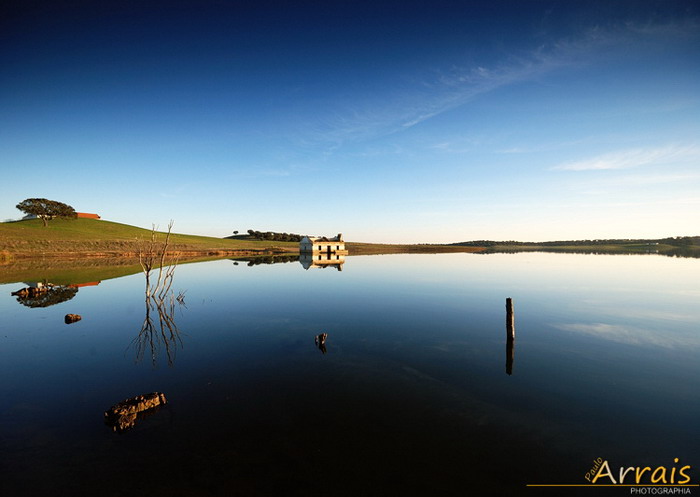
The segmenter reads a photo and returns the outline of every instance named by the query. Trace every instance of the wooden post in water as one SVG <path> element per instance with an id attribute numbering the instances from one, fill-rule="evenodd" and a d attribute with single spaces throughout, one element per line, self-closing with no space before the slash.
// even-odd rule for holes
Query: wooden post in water
<path id="1" fill-rule="evenodd" d="M 513 304 L 511 298 L 506 298 L 506 328 L 507 332 L 506 355 L 506 372 L 508 375 L 512 375 L 514 356 L 514 341 L 515 337 Z"/>
<path id="2" fill-rule="evenodd" d="M 506 318 L 507 338 L 510 340 L 514 340 L 515 337 L 514 320 L 513 303 L 511 298 L 506 298 Z"/>

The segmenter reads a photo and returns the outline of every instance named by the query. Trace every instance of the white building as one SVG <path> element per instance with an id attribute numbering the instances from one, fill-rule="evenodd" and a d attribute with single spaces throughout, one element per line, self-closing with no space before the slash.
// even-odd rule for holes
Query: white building
<path id="1" fill-rule="evenodd" d="M 300 242 L 300 253 L 318 255 L 324 254 L 328 255 L 332 254 L 339 255 L 344 255 L 348 253 L 345 247 L 345 243 L 342 238 L 342 234 L 340 233 L 335 237 L 331 238 L 325 237 L 318 237 L 304 236 Z"/>

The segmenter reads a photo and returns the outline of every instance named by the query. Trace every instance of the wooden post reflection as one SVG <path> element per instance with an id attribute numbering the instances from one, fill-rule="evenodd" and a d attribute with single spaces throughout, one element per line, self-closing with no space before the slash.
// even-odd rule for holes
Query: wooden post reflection
<path id="1" fill-rule="evenodd" d="M 508 337 L 506 345 L 506 375 L 512 375 L 514 356 L 514 340 L 509 338 Z"/>
<path id="2" fill-rule="evenodd" d="M 507 332 L 506 353 L 506 374 L 512 375 L 514 356 L 514 347 L 515 333 L 514 320 L 513 303 L 511 298 L 506 298 L 506 328 Z"/>

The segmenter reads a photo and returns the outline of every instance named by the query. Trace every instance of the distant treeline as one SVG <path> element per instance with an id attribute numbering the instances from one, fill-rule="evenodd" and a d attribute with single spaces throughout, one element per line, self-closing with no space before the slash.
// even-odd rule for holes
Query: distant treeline
<path id="1" fill-rule="evenodd" d="M 539 242 L 504 241 L 482 240 L 460 242 L 449 244 L 456 246 L 464 246 L 487 247 L 506 246 L 515 247 L 519 246 L 526 247 L 547 247 L 592 246 L 629 245 L 668 245 L 678 247 L 700 246 L 700 236 L 691 237 L 687 236 L 685 237 L 672 237 L 660 239 L 604 239 L 582 240 L 555 241 Z"/>
<path id="2" fill-rule="evenodd" d="M 302 235 L 291 233 L 285 233 L 275 232 L 269 231 L 265 232 L 249 229 L 247 231 L 248 235 L 236 236 L 228 237 L 231 238 L 246 238 L 260 240 L 276 241 L 297 242 L 301 241 Z"/>

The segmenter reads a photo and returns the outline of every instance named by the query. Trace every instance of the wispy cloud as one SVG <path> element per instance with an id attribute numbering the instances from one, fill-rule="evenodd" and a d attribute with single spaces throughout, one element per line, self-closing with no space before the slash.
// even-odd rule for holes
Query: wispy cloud
<path id="1" fill-rule="evenodd" d="M 611 189 L 617 189 L 621 187 L 629 188 L 630 187 L 679 183 L 685 183 L 687 184 L 700 182 L 700 173 L 684 174 L 674 174 L 626 174 L 621 176 L 609 177 L 605 179 L 600 179 L 595 182 L 595 189 L 591 191 L 582 190 L 582 193 L 610 193 Z"/>
<path id="2" fill-rule="evenodd" d="M 244 167 L 228 169 L 227 180 L 241 180 L 267 178 L 272 179 L 280 179 L 303 175 L 314 172 L 320 169 L 311 163 L 305 162 L 298 162 L 299 159 L 294 159 L 286 157 L 281 157 L 276 160 L 280 163 L 288 163 L 285 165 L 272 165 L 268 163 L 259 163 L 249 164 Z"/>
<path id="3" fill-rule="evenodd" d="M 517 146 L 506 149 L 496 150 L 495 153 L 504 154 L 528 154 L 552 151 L 564 149 L 569 147 L 583 144 L 594 141 L 593 137 L 584 138 L 575 140 L 546 143 L 542 143 L 534 145 L 521 146 Z"/>
<path id="4" fill-rule="evenodd" d="M 697 38 L 700 28 L 700 19 L 691 17 L 671 22 L 657 23 L 650 22 L 642 23 L 638 23 L 631 22 L 625 23 L 624 28 L 632 33 L 636 33 L 645 37 L 663 37 L 675 39 L 681 38 L 684 39 L 690 39 Z"/>
<path id="5" fill-rule="evenodd" d="M 683 163 L 700 158 L 700 148 L 696 145 L 675 145 L 653 148 L 630 149 L 608 153 L 584 160 L 564 163 L 550 168 L 554 170 L 579 171 L 628 169 L 642 166 Z"/>
<path id="6" fill-rule="evenodd" d="M 374 99 L 341 103 L 334 102 L 333 108 L 311 126 L 301 130 L 307 143 L 316 145 L 322 141 L 331 156 L 344 143 L 364 141 L 404 131 L 466 104 L 481 96 L 505 87 L 539 79 L 559 70 L 572 67 L 584 67 L 596 60 L 614 53 L 626 52 L 628 47 L 637 46 L 641 39 L 653 44 L 690 36 L 697 36 L 698 21 L 692 20 L 676 24 L 670 23 L 661 25 L 628 23 L 604 28 L 594 27 L 582 32 L 577 36 L 544 43 L 528 51 L 512 52 L 492 65 L 456 66 L 434 70 L 426 77 L 415 79 L 411 82 L 397 80 L 396 85 Z M 519 153 L 518 148 L 510 153 Z"/>
<path id="7" fill-rule="evenodd" d="M 470 151 L 475 148 L 492 142 L 493 138 L 477 135 L 471 135 L 452 138 L 435 143 L 427 146 L 428 149 L 441 153 L 452 153 L 462 154 Z"/>
<path id="8" fill-rule="evenodd" d="M 327 114 L 310 129 L 306 130 L 306 140 L 330 142 L 334 148 L 345 142 L 362 140 L 390 134 L 405 130 L 469 102 L 482 95 L 503 87 L 539 78 L 559 68 L 586 64 L 590 57 L 604 46 L 615 43 L 614 37 L 593 28 L 577 40 L 564 40 L 542 45 L 528 52 L 513 53 L 492 66 L 458 67 L 433 71 L 429 77 L 417 80 L 408 85 L 404 82 L 383 96 L 381 101 L 354 102 L 343 109 L 336 108 L 335 112 Z"/>

